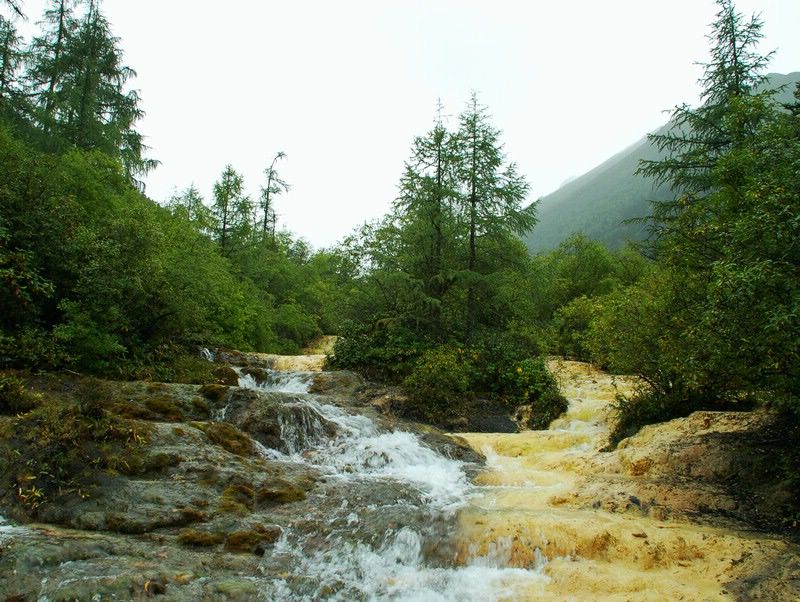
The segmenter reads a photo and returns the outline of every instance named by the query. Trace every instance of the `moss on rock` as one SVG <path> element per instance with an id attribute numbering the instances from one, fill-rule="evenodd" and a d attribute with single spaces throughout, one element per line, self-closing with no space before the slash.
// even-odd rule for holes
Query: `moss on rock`
<path id="1" fill-rule="evenodd" d="M 205 432 L 206 436 L 213 442 L 230 452 L 240 456 L 253 456 L 256 452 L 255 446 L 251 438 L 229 423 L 197 423 L 198 427 Z"/>

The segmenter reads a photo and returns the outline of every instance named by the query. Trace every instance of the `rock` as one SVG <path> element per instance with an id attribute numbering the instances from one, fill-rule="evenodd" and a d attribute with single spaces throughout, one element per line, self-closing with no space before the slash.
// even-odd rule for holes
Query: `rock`
<path id="1" fill-rule="evenodd" d="M 223 366 L 214 367 L 212 372 L 217 381 L 218 384 L 233 386 L 238 386 L 239 375 L 229 366 Z"/>
<path id="2" fill-rule="evenodd" d="M 346 371 L 329 371 L 327 372 L 321 372 L 315 376 L 309 389 L 310 393 L 342 396 L 351 397 L 356 389 L 363 386 L 364 382 L 362 378 L 354 372 Z"/>
<path id="3" fill-rule="evenodd" d="M 472 432 L 514 433 L 518 431 L 518 424 L 511 418 L 510 414 L 475 414 L 468 416 L 468 430 Z"/>
<path id="4" fill-rule="evenodd" d="M 294 355 L 290 356 L 260 353 L 247 353 L 225 349 L 220 349 L 217 353 L 217 361 L 235 366 L 247 366 L 251 368 L 258 368 L 282 371 L 321 371 L 325 365 L 326 359 L 326 354 Z"/>

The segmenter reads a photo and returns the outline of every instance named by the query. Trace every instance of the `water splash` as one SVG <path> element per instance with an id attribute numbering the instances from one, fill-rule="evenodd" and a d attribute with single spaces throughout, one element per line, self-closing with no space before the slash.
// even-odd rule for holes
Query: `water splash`
<path id="1" fill-rule="evenodd" d="M 239 376 L 239 386 L 252 389 L 269 392 L 302 393 L 307 393 L 312 384 L 314 379 L 319 373 L 310 371 L 302 372 L 286 372 L 274 370 L 263 370 L 267 378 L 259 380 L 251 374 L 244 373 L 241 368 L 233 368 Z"/>
<path id="2" fill-rule="evenodd" d="M 323 599 L 344 601 L 352 599 L 436 602 L 484 601 L 525 598 L 542 592 L 549 579 L 543 572 L 545 562 L 540 553 L 541 564 L 530 570 L 502 567 L 494 557 L 478 557 L 469 566 L 461 567 L 430 566 L 426 561 L 424 551 L 425 539 L 417 530 L 405 527 L 388 534 L 382 545 L 377 548 L 362 544 L 346 544 L 307 556 L 299 556 L 285 535 L 276 547 L 275 554 L 282 556 L 296 567 L 291 578 L 275 579 L 268 583 L 264 592 L 271 599 L 278 601 L 298 600 L 307 601 Z"/>
<path id="3" fill-rule="evenodd" d="M 240 387 L 291 394 L 281 405 L 278 423 L 285 454 L 275 450 L 259 449 L 264 456 L 312 464 L 323 473 L 330 483 L 329 496 L 346 496 L 338 506 L 317 509 L 296 520 L 261 563 L 262 574 L 282 576 L 261 582 L 264 597 L 278 601 L 334 600 L 469 601 L 526 598 L 541 592 L 549 579 L 543 574 L 544 558 L 539 552 L 536 565 L 527 569 L 507 567 L 508 546 L 502 542 L 482 556 L 474 555 L 465 566 L 454 566 L 454 555 L 448 539 L 453 532 L 455 515 L 477 491 L 467 479 L 463 462 L 445 457 L 425 446 L 414 433 L 399 431 L 385 432 L 366 416 L 354 414 L 307 393 L 315 374 L 304 372 L 280 373 L 269 371 L 265 381 L 240 372 Z"/>

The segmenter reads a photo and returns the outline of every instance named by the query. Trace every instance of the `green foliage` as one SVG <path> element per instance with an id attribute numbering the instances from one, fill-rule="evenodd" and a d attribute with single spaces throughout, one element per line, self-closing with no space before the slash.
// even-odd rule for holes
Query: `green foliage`
<path id="1" fill-rule="evenodd" d="M 465 360 L 463 349 L 450 346 L 441 346 L 427 351 L 420 356 L 411 372 L 403 381 L 403 388 L 408 398 L 409 406 L 407 410 L 408 414 L 414 417 L 435 421 L 458 413 L 470 396 L 468 392 L 470 383 L 469 365 Z"/>
<path id="2" fill-rule="evenodd" d="M 333 356 L 328 360 L 331 368 L 358 370 L 369 378 L 396 383 L 401 382 L 412 370 L 419 356 L 430 348 L 430 344 L 418 341 L 411 332 L 397 327 L 390 322 L 378 323 L 373 329 L 359 322 L 350 322 L 344 325 L 341 336 L 335 342 Z"/>
<path id="3" fill-rule="evenodd" d="M 611 445 L 615 445 L 625 438 L 636 434 L 643 426 L 669 420 L 678 417 L 686 416 L 695 410 L 699 409 L 694 399 L 675 388 L 666 393 L 662 390 L 657 390 L 646 387 L 642 387 L 632 395 L 628 396 L 619 395 L 616 399 L 614 406 L 614 425 L 609 436 Z"/>
<path id="4" fill-rule="evenodd" d="M 96 1 L 76 3 L 87 6 L 84 15 L 76 15 L 73 9 L 75 3 L 56 0 L 45 13 L 43 23 L 44 30 L 32 41 L 28 54 L 28 68 L 25 74 L 26 97 L 31 100 L 26 112 L 32 116 L 32 137 L 48 150 L 62 150 L 73 146 L 88 150 L 98 150 L 120 162 L 129 181 L 155 167 L 156 162 L 143 156 L 145 149 L 141 136 L 134 128 L 136 121 L 143 116 L 137 92 L 126 90 L 126 84 L 136 73 L 123 64 L 123 53 Z"/>
<path id="5" fill-rule="evenodd" d="M 586 296 L 581 296 L 560 307 L 555 312 L 548 333 L 548 346 L 556 354 L 572 359 L 584 361 L 596 360 L 603 368 L 608 366 L 596 355 L 590 354 L 586 344 L 586 336 L 591 324 L 596 305 L 596 301 Z"/>
<path id="6" fill-rule="evenodd" d="M 769 400 L 769 404 L 800 417 L 796 393 L 800 379 L 798 364 L 800 324 L 796 310 L 800 296 L 796 278 L 800 255 L 797 209 L 800 122 L 796 108 L 779 108 L 770 90 L 763 90 L 761 72 L 768 58 L 757 53 L 754 46 L 761 36 L 759 19 L 743 20 L 729 0 L 719 0 L 720 11 L 713 26 L 711 61 L 706 67 L 701 107 L 678 106 L 673 116 L 673 129 L 650 137 L 665 154 L 660 158 L 641 162 L 641 172 L 673 187 L 675 199 L 654 204 L 652 222 L 654 240 L 650 250 L 660 265 L 634 283 L 563 307 L 555 313 L 572 338 L 560 341 L 563 349 L 574 343 L 599 364 L 614 371 L 639 374 L 644 386 L 632 396 L 618 401 L 615 440 L 631 434 L 643 425 L 683 415 L 698 409 L 750 408 L 754 400 Z"/>
<path id="7" fill-rule="evenodd" d="M 205 235 L 201 208 L 193 207 L 195 219 L 159 208 L 130 187 L 118 165 L 100 154 L 75 151 L 59 156 L 43 154 L 20 142 L 0 126 L 0 162 L 5 178 L 0 204 L 0 278 L 6 286 L 0 287 L 0 298 L 8 309 L 0 318 L 0 349 L 18 364 L 41 366 L 67 365 L 92 372 L 128 377 L 142 374 L 173 381 L 178 372 L 168 366 L 174 358 L 194 353 L 199 344 L 278 352 L 294 352 L 321 331 L 320 301 L 336 299 L 336 271 L 309 260 L 307 248 L 287 237 L 277 239 L 276 246 L 251 246 L 237 255 L 237 265 L 221 256 L 215 243 Z"/>
<path id="8" fill-rule="evenodd" d="M 40 401 L 38 396 L 27 391 L 23 381 L 13 374 L 0 374 L 0 415 L 14 415 L 27 412 L 35 408 Z"/>

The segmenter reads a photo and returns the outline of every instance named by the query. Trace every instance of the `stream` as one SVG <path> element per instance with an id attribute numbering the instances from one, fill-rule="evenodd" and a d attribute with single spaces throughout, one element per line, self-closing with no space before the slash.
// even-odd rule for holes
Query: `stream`
<path id="1" fill-rule="evenodd" d="M 242 376 L 240 386 L 293 393 L 293 402 L 309 409 L 307 419 L 282 424 L 286 460 L 313 463 L 335 484 L 328 492 L 337 503 L 319 505 L 320 512 L 297 518 L 262 564 L 265 575 L 277 575 L 262 589 L 269 600 L 419 600 L 423 601 L 504 600 L 736 600 L 726 583 L 746 582 L 755 571 L 769 571 L 773 558 L 792 557 L 789 548 L 780 540 L 674 517 L 654 499 L 640 499 L 649 481 L 637 479 L 629 455 L 642 452 L 623 448 L 609 454 L 599 450 L 606 444 L 611 403 L 617 394 L 631 391 L 634 381 L 604 374 L 583 363 L 557 361 L 550 364 L 569 403 L 568 411 L 545 431 L 458 434 L 487 458 L 482 469 L 437 454 L 423 445 L 415 434 L 399 431 L 383 432 L 372 420 L 324 403 L 306 392 L 313 372 L 274 373 L 270 383 L 261 384 Z M 683 496 L 696 494 L 680 485 L 664 489 L 664 504 L 679 506 Z M 660 428 L 671 438 L 669 425 Z M 332 423 L 338 435 L 329 437 Z"/>
<path id="2" fill-rule="evenodd" d="M 321 373 L 324 355 L 249 357 L 238 372 L 239 388 L 231 387 L 213 407 L 212 422 L 153 422 L 151 457 L 178 459 L 166 468 L 118 481 L 83 502 L 67 527 L 50 524 L 19 524 L 0 518 L 0 598 L 19 600 L 103 599 L 120 600 L 151 598 L 157 587 L 169 600 L 368 601 L 499 601 L 799 600 L 800 558 L 796 544 L 755 529 L 737 518 L 742 501 L 714 483 L 715 471 L 727 471 L 735 458 L 719 441 L 741 436 L 744 426 L 762 419 L 750 413 L 699 412 L 682 419 L 647 427 L 612 451 L 601 451 L 607 442 L 610 407 L 617 394 L 629 392 L 635 383 L 577 362 L 555 361 L 548 364 L 570 406 L 547 430 L 512 433 L 458 433 L 464 445 L 412 423 L 398 421 L 351 395 L 362 382 L 350 373 Z M 199 427 L 225 420 L 262 440 L 241 457 L 213 443 Z M 273 534 L 257 548 L 227 549 L 232 537 L 242 533 Z M 131 384 L 149 395 L 166 391 L 194 400 L 196 387 Z M 191 527 L 152 524 L 158 520 L 167 522 L 189 502 L 195 508 Z M 116 511 L 130 525 L 144 524 L 139 533 L 103 528 Z M 217 543 L 194 545 L 179 540 L 184 532 L 222 535 Z M 250 484 L 249 509 L 239 504 L 225 510 L 226 495 L 247 490 Z M 261 504 L 259 492 L 298 496 Z M 486 457 L 481 465 L 463 460 L 474 456 L 466 444 Z"/>
<path id="3" fill-rule="evenodd" d="M 460 559 L 455 534 L 458 515 L 481 490 L 468 480 L 466 464 L 443 456 L 425 446 L 414 433 L 401 431 L 383 432 L 371 419 L 325 403 L 307 393 L 314 372 L 272 372 L 267 382 L 260 383 L 247 374 L 240 377 L 240 387 L 291 394 L 286 403 L 304 408 L 302 413 L 295 407 L 290 420 L 280 421 L 284 450 L 262 450 L 270 459 L 309 463 L 322 472 L 329 483 L 324 497 L 336 497 L 334 505 L 321 500 L 318 511 L 296 518 L 270 553 L 265 555 L 261 567 L 264 574 L 281 576 L 261 583 L 264 596 L 270 600 L 333 600 L 374 599 L 442 601 L 517 599 L 523 590 L 540 589 L 549 579 L 543 574 L 544 556 L 528 567 L 511 567 L 508 547 L 501 544 Z"/>

